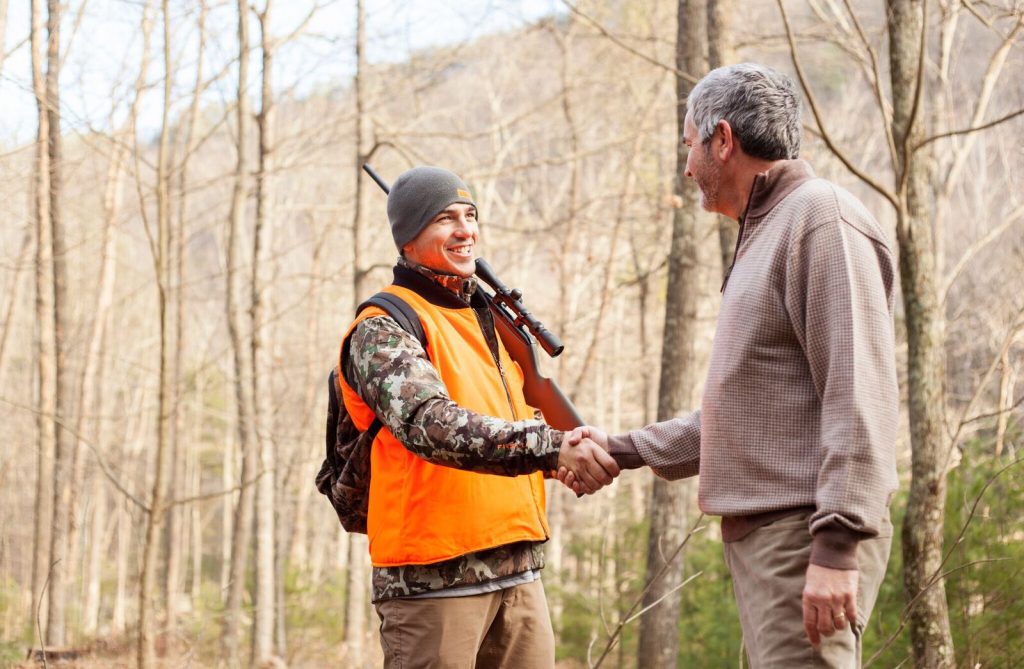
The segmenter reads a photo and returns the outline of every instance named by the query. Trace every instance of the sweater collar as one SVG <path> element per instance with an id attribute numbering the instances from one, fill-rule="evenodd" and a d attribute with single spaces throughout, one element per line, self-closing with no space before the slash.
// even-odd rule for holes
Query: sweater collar
<path id="1" fill-rule="evenodd" d="M 746 211 L 741 219 L 745 222 L 762 218 L 770 212 L 773 208 L 795 189 L 807 181 L 816 177 L 808 162 L 801 160 L 784 160 L 777 163 L 768 170 L 756 175 L 751 190 Z"/>

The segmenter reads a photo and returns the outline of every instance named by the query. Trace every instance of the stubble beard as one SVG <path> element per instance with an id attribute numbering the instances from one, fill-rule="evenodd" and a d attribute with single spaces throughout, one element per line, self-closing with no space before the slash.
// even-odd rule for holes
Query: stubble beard
<path id="1" fill-rule="evenodd" d="M 721 166 L 712 159 L 706 151 L 701 157 L 701 168 L 700 173 L 697 178 L 697 183 L 701 193 L 701 205 L 704 210 L 711 212 L 715 211 L 718 204 L 721 178 Z"/>

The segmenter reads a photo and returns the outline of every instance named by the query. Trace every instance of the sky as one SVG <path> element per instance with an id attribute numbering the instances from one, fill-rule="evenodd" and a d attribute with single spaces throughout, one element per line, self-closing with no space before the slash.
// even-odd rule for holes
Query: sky
<path id="1" fill-rule="evenodd" d="M 142 49 L 141 17 L 146 0 L 71 0 L 61 25 L 61 49 L 66 54 L 61 76 L 61 108 L 65 131 L 106 130 L 125 119 Z M 566 12 L 562 0 L 366 0 L 367 26 L 367 58 L 372 62 L 393 62 L 405 59 L 411 51 L 463 41 L 514 27 L 546 15 Z M 279 37 L 290 35 L 313 12 L 303 34 L 280 48 L 274 71 L 275 88 L 285 89 L 297 85 L 296 94 L 334 85 L 350 77 L 354 67 L 355 0 L 277 0 L 272 7 L 272 35 Z M 10 150 L 30 141 L 36 132 L 36 108 L 32 93 L 29 42 L 30 0 L 10 0 L 3 60 L 0 80 L 0 151 Z M 171 57 L 177 62 L 171 113 L 188 105 L 197 63 L 197 3 L 190 0 L 170 0 L 172 43 L 179 48 Z M 204 57 L 204 72 L 208 74 L 229 66 L 237 51 L 235 3 L 228 0 L 209 0 L 207 52 Z M 151 88 L 142 98 L 140 132 L 155 132 L 159 122 L 163 71 L 162 57 L 163 25 L 158 19 L 153 25 L 151 51 L 153 57 L 146 80 Z M 233 98 L 237 74 L 233 70 L 207 93 L 209 100 Z M 254 16 L 250 22 L 250 42 L 257 45 L 260 30 Z M 255 55 L 249 68 L 254 80 L 259 77 L 259 63 Z M 262 0 L 254 2 L 262 10 Z"/>

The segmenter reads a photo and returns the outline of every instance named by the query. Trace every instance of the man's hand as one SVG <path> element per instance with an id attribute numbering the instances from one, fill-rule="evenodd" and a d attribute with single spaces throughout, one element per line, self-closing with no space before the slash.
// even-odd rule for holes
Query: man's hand
<path id="1" fill-rule="evenodd" d="M 843 629 L 849 624 L 856 624 L 856 601 L 859 570 L 839 570 L 811 564 L 808 567 L 802 598 L 804 627 L 810 642 L 816 649 L 820 644 L 821 636 L 830 636 L 837 630 Z"/>
<path id="2" fill-rule="evenodd" d="M 578 493 L 593 493 L 605 485 L 609 485 L 620 472 L 618 465 L 605 449 L 593 440 L 577 434 L 580 428 L 563 436 L 558 459 L 558 479 Z"/>
<path id="3" fill-rule="evenodd" d="M 566 439 L 563 444 L 567 442 L 571 446 L 575 446 L 586 440 L 590 440 L 599 446 L 607 457 L 608 437 L 606 433 L 598 428 L 590 426 L 581 426 L 566 434 Z M 595 493 L 597 488 L 590 488 L 584 484 L 576 473 L 566 466 L 561 466 L 560 460 L 560 467 L 554 475 L 558 480 L 571 489 L 578 495 Z M 619 469 L 616 462 L 614 477 L 618 475 Z M 608 455 L 609 460 L 615 461 Z"/>

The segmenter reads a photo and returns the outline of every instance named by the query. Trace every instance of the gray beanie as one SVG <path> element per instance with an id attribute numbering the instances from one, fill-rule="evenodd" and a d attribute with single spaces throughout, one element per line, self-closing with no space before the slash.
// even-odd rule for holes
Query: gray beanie
<path id="1" fill-rule="evenodd" d="M 468 187 L 459 177 L 446 169 L 430 166 L 418 166 L 401 174 L 392 185 L 387 202 L 387 213 L 395 243 L 399 251 L 417 236 L 422 229 L 439 213 L 451 204 L 460 203 L 476 206 Z"/>

